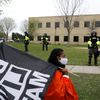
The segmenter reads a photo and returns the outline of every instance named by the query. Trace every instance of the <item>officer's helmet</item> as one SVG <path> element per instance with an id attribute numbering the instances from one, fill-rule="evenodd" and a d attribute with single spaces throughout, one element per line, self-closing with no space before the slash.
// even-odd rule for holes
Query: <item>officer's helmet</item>
<path id="1" fill-rule="evenodd" d="M 27 36 L 29 36 L 29 35 L 25 30 L 24 34 Z"/>
<path id="2" fill-rule="evenodd" d="M 97 36 L 97 33 L 94 29 L 91 33 L 91 36 Z"/>
<path id="3" fill-rule="evenodd" d="M 44 36 L 46 37 L 47 35 L 45 32 Z"/>

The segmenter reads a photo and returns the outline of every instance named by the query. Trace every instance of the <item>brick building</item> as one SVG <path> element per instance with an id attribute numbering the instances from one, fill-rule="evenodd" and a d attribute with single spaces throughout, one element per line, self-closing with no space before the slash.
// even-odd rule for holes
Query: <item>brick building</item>
<path id="1" fill-rule="evenodd" d="M 36 22 L 37 20 L 36 27 L 37 27 L 35 31 L 31 34 L 33 34 L 34 38 L 33 42 L 38 43 L 42 42 L 41 41 L 41 37 L 46 33 L 47 34 L 49 38 L 49 42 L 51 43 L 55 43 L 56 41 L 56 43 L 65 44 L 68 42 L 68 34 L 66 29 L 64 25 L 63 16 L 49 16 L 45 17 L 29 17 L 29 23 L 30 23 L 35 20 Z M 70 39 L 70 43 L 73 44 L 82 44 L 86 43 L 90 34 L 91 30 L 90 28 L 93 28 L 91 27 L 95 28 L 96 32 L 97 31 L 99 38 L 100 36 L 100 14 L 95 14 L 97 15 L 81 15 L 77 16 L 77 15 L 73 17 L 73 25 L 74 27 L 72 31 L 71 32 Z M 56 25 L 56 29 L 55 27 Z"/>

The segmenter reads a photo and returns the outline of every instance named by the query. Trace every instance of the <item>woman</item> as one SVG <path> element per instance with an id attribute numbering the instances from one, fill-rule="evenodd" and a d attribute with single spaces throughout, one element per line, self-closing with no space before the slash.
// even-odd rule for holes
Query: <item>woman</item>
<path id="1" fill-rule="evenodd" d="M 56 66 L 58 66 L 58 70 L 56 71 L 54 76 L 51 82 L 45 95 L 45 99 L 43 100 L 78 100 L 78 96 L 75 89 L 73 84 L 70 78 L 69 78 L 67 69 L 65 69 L 65 65 L 66 65 L 68 61 L 67 58 L 65 58 L 64 50 L 63 50 L 59 48 L 58 49 L 54 49 L 51 53 L 49 57 L 48 62 L 54 64 Z"/>

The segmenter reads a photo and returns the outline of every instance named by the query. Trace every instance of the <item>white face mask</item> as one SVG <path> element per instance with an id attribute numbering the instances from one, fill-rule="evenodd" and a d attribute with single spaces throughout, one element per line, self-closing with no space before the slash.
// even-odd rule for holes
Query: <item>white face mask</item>
<path id="1" fill-rule="evenodd" d="M 58 61 L 62 64 L 65 65 L 68 63 L 68 59 L 66 58 L 62 58 Z"/>

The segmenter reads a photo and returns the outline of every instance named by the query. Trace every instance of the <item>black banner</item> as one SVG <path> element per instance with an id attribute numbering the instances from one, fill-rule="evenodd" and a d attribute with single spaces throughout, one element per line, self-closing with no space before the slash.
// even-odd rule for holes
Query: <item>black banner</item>
<path id="1" fill-rule="evenodd" d="M 10 46 L 4 44 L 0 44 L 0 99 L 3 98 L 3 100 L 43 100 L 44 95 L 51 80 L 54 73 L 57 68 L 57 67 L 54 66 L 44 61 L 32 56 L 29 54 L 23 52 Z"/>

